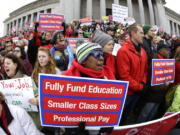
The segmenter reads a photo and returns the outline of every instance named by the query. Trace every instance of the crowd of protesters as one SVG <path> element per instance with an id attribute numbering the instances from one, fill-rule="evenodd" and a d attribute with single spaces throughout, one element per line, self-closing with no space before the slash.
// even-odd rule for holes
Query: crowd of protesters
<path id="1" fill-rule="evenodd" d="M 0 47 L 0 74 L 1 80 L 13 79 L 31 76 L 33 83 L 33 87 L 35 98 L 28 101 L 33 105 L 39 106 L 38 83 L 38 74 L 40 73 L 82 77 L 114 80 L 129 81 L 129 85 L 127 95 L 120 125 L 125 125 L 145 122 L 162 117 L 167 112 L 175 112 L 180 111 L 180 42 L 180 38 L 175 35 L 169 35 L 162 30 L 161 29 L 157 30 L 153 26 L 149 25 L 142 26 L 135 23 L 131 25 L 125 25 L 111 21 L 106 23 L 92 21 L 92 24 L 87 26 L 82 24 L 77 21 L 74 21 L 70 24 L 63 23 L 64 31 L 38 31 L 39 24 L 35 23 L 33 28 L 31 28 L 27 31 L 14 32 L 10 35 L 1 38 Z M 81 131 L 74 129 L 70 129 L 46 127 L 41 127 L 39 113 L 31 112 L 27 113 L 23 110 L 10 105 L 6 105 L 2 93 L 0 96 L 0 133 L 12 134 L 33 135 L 43 134 L 47 135 L 64 134 L 91 134 L 86 131 Z M 152 59 L 175 59 L 175 79 L 174 83 L 166 83 L 155 86 L 151 86 L 152 66 Z M 76 38 L 89 38 L 88 42 L 81 40 L 77 41 L 76 48 L 72 47 L 70 43 L 66 39 L 71 37 Z M 120 45 L 120 49 L 118 50 L 116 56 L 112 55 L 113 49 L 115 43 Z M 33 120 L 36 126 L 33 125 Z M 41 134 L 38 130 L 42 132 Z"/>

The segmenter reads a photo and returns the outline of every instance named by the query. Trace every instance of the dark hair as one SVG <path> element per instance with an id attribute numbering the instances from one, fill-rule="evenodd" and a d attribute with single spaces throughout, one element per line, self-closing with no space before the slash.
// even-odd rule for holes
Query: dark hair
<path id="1" fill-rule="evenodd" d="M 9 43 L 9 42 L 13 43 L 13 40 L 11 39 L 7 40 L 6 39 L 5 43 Z"/>
<path id="2" fill-rule="evenodd" d="M 13 49 L 18 48 L 20 49 L 21 57 L 19 57 L 23 60 L 27 59 L 26 58 L 26 54 L 23 46 L 17 46 Z"/>
<path id="3" fill-rule="evenodd" d="M 141 26 L 139 24 L 135 23 L 133 24 L 128 27 L 128 32 L 130 37 L 131 36 L 131 32 L 135 32 L 135 34 L 138 30 L 138 26 Z"/>
<path id="4" fill-rule="evenodd" d="M 7 50 L 2 50 L 0 53 L 0 55 L 4 57 L 8 52 Z"/>
<path id="5" fill-rule="evenodd" d="M 61 31 L 56 31 L 52 36 L 51 40 L 51 44 L 55 45 L 56 43 L 57 36 L 60 34 L 60 35 L 64 36 L 63 32 Z"/>
<path id="6" fill-rule="evenodd" d="M 12 63 L 16 63 L 17 65 L 16 74 L 19 70 L 22 74 L 26 74 L 26 71 L 22 60 L 15 55 L 11 53 L 8 53 L 4 58 L 4 62 L 6 58 L 10 59 L 14 62 Z"/>

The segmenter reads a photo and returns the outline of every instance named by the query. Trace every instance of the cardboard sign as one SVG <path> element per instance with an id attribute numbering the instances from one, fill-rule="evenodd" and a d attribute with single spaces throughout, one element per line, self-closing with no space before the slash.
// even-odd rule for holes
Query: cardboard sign
<path id="1" fill-rule="evenodd" d="M 173 59 L 153 59 L 152 62 L 152 75 L 151 86 L 163 84 L 167 82 L 174 82 L 175 72 L 175 60 Z"/>
<path id="2" fill-rule="evenodd" d="M 104 21 L 108 21 L 109 20 L 109 16 L 102 16 L 102 20 Z"/>
<path id="3" fill-rule="evenodd" d="M 52 126 L 56 127 L 60 126 L 69 127 L 77 126 L 81 122 L 85 122 L 87 127 L 93 126 L 99 126 L 97 127 L 106 126 L 112 126 L 119 125 L 120 120 L 126 96 L 128 86 L 128 82 L 118 81 L 105 80 L 101 79 L 95 79 L 71 77 L 60 76 L 40 74 L 39 78 L 40 94 L 40 100 L 41 122 L 43 126 Z"/>
<path id="4" fill-rule="evenodd" d="M 12 79 L 0 81 L 0 90 L 5 96 L 7 104 L 10 104 L 17 105 L 23 108 L 27 111 L 32 111 L 36 112 L 38 111 L 37 106 L 35 106 L 29 103 L 29 99 L 34 98 L 34 94 L 33 89 L 31 77 L 24 77 L 26 78 L 22 78 Z"/>
<path id="5" fill-rule="evenodd" d="M 115 43 L 114 46 L 113 50 L 112 55 L 117 56 L 117 54 L 119 50 L 122 46 L 119 44 Z"/>
<path id="6" fill-rule="evenodd" d="M 164 135 L 170 131 L 177 123 L 179 120 L 180 116 L 180 112 L 178 112 L 164 117 L 163 118 L 152 121 L 139 124 L 126 126 L 116 127 L 115 127 L 113 132 L 110 134 L 104 134 L 107 135 Z"/>
<path id="7" fill-rule="evenodd" d="M 128 7 L 119 5 L 117 4 L 112 4 L 112 11 L 113 21 L 119 22 L 123 23 L 121 22 L 124 22 L 125 18 L 129 17 L 128 16 Z"/>
<path id="8" fill-rule="evenodd" d="M 63 30 L 62 24 L 64 21 L 64 17 L 63 15 L 51 14 L 47 13 L 49 14 L 39 14 L 39 25 L 38 29 L 41 30 L 52 30 L 50 31 L 55 30 Z"/>

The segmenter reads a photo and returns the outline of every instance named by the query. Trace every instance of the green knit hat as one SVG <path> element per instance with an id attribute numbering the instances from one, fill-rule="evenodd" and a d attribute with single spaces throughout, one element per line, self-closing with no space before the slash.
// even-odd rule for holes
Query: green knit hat
<path id="1" fill-rule="evenodd" d="M 151 29 L 151 25 L 145 25 L 143 28 L 144 34 L 147 34 L 150 29 Z"/>
<path id="2" fill-rule="evenodd" d="M 98 44 L 96 43 L 86 42 L 77 47 L 76 53 L 77 59 L 77 60 L 81 65 L 87 57 L 88 57 L 91 52 L 91 51 L 96 50 L 101 50 L 102 52 L 102 47 Z"/>

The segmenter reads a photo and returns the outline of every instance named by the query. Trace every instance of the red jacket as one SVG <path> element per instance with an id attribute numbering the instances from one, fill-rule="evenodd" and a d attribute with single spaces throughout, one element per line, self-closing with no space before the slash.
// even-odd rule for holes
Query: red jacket
<path id="1" fill-rule="evenodd" d="M 175 67 L 175 78 L 174 85 L 180 84 L 180 62 L 176 62 Z"/>
<path id="2" fill-rule="evenodd" d="M 114 74 L 115 75 L 116 74 L 115 65 L 115 56 L 114 56 L 111 54 L 105 53 L 106 59 L 106 64 L 105 65 L 109 67 Z"/>
<path id="3" fill-rule="evenodd" d="M 100 72 L 90 69 L 86 68 L 81 65 L 75 60 L 72 62 L 72 65 L 70 69 L 62 73 L 62 75 L 71 76 L 81 77 L 81 73 L 86 74 L 86 75 L 91 77 L 94 78 L 98 78 L 102 79 L 100 78 L 105 78 L 113 80 L 115 80 L 115 78 L 113 74 L 109 68 L 105 66 L 104 67 L 102 72 Z"/>
<path id="4" fill-rule="evenodd" d="M 131 95 L 138 91 L 141 91 L 143 88 L 144 84 L 146 84 L 147 72 L 148 65 L 147 64 L 147 55 L 144 49 L 142 47 L 141 50 L 141 54 L 139 54 L 136 50 L 134 46 L 130 40 L 127 40 L 123 45 L 121 49 L 118 51 L 117 56 L 116 62 L 117 76 L 119 80 L 128 81 L 129 81 L 129 84 L 128 95 Z"/>
<path id="5" fill-rule="evenodd" d="M 53 46 L 50 44 L 46 45 L 42 45 L 41 42 L 40 37 L 39 39 L 38 31 L 34 31 L 34 35 L 35 41 L 36 46 L 41 47 L 39 46 L 45 47 L 51 49 Z"/>
<path id="6" fill-rule="evenodd" d="M 158 53 L 157 55 L 158 59 L 164 59 L 164 57 L 160 54 Z"/>

